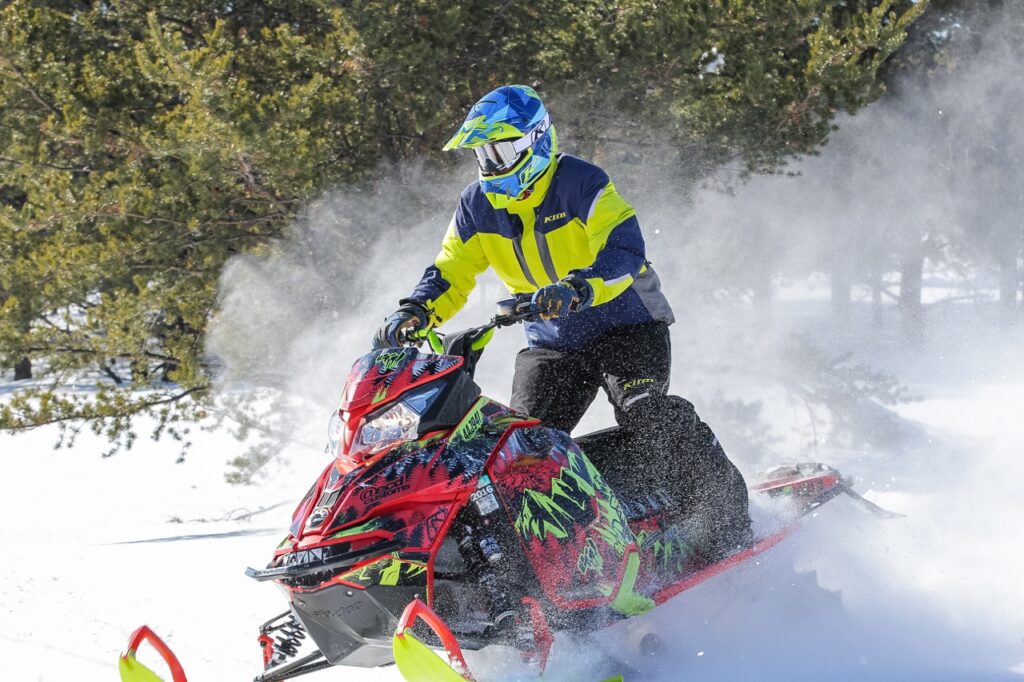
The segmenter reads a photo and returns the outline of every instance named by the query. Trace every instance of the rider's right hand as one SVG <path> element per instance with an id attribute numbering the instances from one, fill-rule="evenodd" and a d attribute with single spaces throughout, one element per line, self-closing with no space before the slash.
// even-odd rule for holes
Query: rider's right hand
<path id="1" fill-rule="evenodd" d="M 372 341 L 372 348 L 375 350 L 383 348 L 402 346 L 406 340 L 405 336 L 410 333 L 428 328 L 429 322 L 429 317 L 425 307 L 413 301 L 404 301 L 402 306 L 394 313 L 386 319 L 383 325 L 377 332 Z"/>

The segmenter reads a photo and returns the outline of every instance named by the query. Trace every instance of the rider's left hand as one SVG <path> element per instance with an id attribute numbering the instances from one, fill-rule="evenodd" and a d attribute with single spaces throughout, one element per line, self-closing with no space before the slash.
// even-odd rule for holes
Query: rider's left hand
<path id="1" fill-rule="evenodd" d="M 411 301 L 405 301 L 402 306 L 385 321 L 372 340 L 372 346 L 374 350 L 390 347 L 398 347 L 403 345 L 407 334 L 429 327 L 429 315 L 423 306 Z"/>

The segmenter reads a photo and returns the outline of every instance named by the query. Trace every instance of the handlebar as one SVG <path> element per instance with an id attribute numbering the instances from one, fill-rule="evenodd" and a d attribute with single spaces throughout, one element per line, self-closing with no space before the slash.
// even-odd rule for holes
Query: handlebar
<path id="1" fill-rule="evenodd" d="M 529 299 L 519 299 L 513 298 L 498 302 L 498 311 L 487 324 L 463 332 L 474 338 L 482 338 L 493 329 L 511 326 L 526 321 L 536 319 L 540 312 L 536 305 Z M 440 335 L 434 329 L 423 329 L 407 331 L 402 330 L 399 335 L 400 342 L 404 345 L 418 345 L 426 340 L 435 353 L 443 353 L 444 349 Z"/>
<path id="2" fill-rule="evenodd" d="M 526 321 L 530 321 L 538 317 L 540 313 L 540 309 L 529 299 L 522 300 L 513 298 L 498 302 L 498 312 L 492 319 L 490 324 L 497 328 L 514 325 Z"/>

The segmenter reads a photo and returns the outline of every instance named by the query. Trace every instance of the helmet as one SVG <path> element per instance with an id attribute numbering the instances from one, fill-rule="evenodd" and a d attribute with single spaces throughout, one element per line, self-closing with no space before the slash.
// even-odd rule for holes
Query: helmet
<path id="1" fill-rule="evenodd" d="M 500 87 L 481 98 L 471 109 L 460 129 L 444 146 L 444 150 L 466 148 L 474 150 L 480 168 L 479 178 L 483 190 L 494 208 L 503 208 L 523 196 L 525 192 L 550 166 L 557 149 L 556 135 L 548 114 L 537 93 L 529 86 L 513 85 Z"/>

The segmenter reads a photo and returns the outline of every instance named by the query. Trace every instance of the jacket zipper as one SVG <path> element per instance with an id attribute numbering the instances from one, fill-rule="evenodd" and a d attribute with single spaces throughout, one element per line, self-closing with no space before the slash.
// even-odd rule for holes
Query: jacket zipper
<path id="1" fill-rule="evenodd" d="M 557 283 L 559 279 L 548 245 L 546 234 L 537 230 L 535 225 L 534 232 L 539 255 L 546 273 L 552 283 Z"/>
<path id="2" fill-rule="evenodd" d="M 511 212 L 507 212 L 508 218 L 513 228 L 514 228 L 512 242 L 514 253 L 526 279 L 532 287 L 539 288 L 536 281 L 531 272 L 526 259 L 523 249 L 522 242 L 525 230 L 525 226 L 520 218 Z"/>

